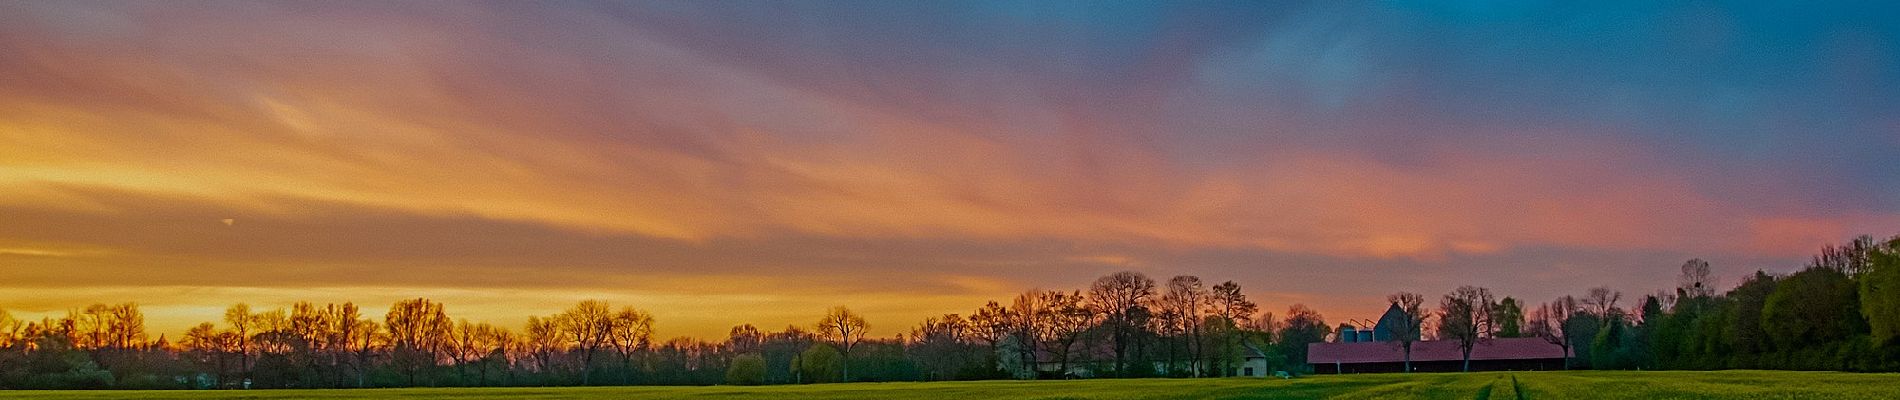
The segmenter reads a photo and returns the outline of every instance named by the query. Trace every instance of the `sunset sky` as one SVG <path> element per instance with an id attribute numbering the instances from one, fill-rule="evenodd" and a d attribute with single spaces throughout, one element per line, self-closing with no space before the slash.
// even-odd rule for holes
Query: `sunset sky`
<path id="1" fill-rule="evenodd" d="M 810 325 L 832 304 L 863 312 L 874 336 L 894 336 L 929 315 L 969 310 L 1031 288 L 1079 289 L 1103 274 L 1132 269 L 1162 280 L 1179 273 L 1239 282 L 1267 311 L 1305 302 L 1335 321 L 1375 317 L 1388 293 L 1404 290 L 1435 297 L 1466 283 L 1536 302 L 1603 284 L 1636 296 L 1673 286 L 1678 265 L 1693 256 L 1710 260 L 1725 286 L 1756 270 L 1792 272 L 1823 244 L 1900 233 L 1900 9 L 1894 2 L 1551 2 L 902 2 L 144 2 L 0 1 L 0 308 L 31 319 L 98 302 L 140 302 L 153 332 L 175 334 L 239 301 L 269 309 L 299 301 L 363 303 L 372 316 L 402 297 L 442 300 L 451 316 L 518 326 L 591 297 L 651 310 L 660 336 L 722 337 L 732 324 Z"/>

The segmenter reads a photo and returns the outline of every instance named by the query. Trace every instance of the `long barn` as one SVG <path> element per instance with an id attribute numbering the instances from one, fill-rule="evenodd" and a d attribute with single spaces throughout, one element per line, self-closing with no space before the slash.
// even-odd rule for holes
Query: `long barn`
<path id="1" fill-rule="evenodd" d="M 1312 343 L 1308 345 L 1308 362 L 1316 373 L 1367 373 L 1403 371 L 1405 355 L 1398 342 L 1384 341 L 1368 342 L 1342 342 Z M 1550 370 L 1563 369 L 1566 353 L 1563 348 L 1540 338 L 1494 338 L 1481 340 L 1473 347 L 1471 358 L 1471 371 L 1538 370 Z M 1452 372 L 1462 370 L 1463 356 L 1458 341 L 1435 340 L 1414 342 L 1411 354 L 1413 370 L 1419 372 Z"/>

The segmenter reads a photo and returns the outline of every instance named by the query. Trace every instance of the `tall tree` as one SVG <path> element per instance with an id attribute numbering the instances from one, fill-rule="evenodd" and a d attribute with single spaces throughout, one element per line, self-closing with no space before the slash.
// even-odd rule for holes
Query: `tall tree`
<path id="1" fill-rule="evenodd" d="M 251 313 L 249 305 L 243 303 L 238 303 L 225 310 L 224 319 L 230 330 L 235 336 L 234 351 L 238 356 L 239 377 L 248 382 L 251 378 L 250 371 L 251 337 L 257 316 Z"/>
<path id="2" fill-rule="evenodd" d="M 1740 354 L 1758 354 L 1770 352 L 1774 347 L 1769 335 L 1764 329 L 1763 315 L 1767 300 L 1776 290 L 1778 278 L 1758 270 L 1755 274 L 1747 278 L 1739 285 L 1726 295 L 1732 302 L 1726 310 L 1726 318 L 1725 337 L 1733 353 Z M 1734 368 L 1747 368 L 1758 367 L 1751 362 L 1745 362 L 1740 365 L 1727 366 Z"/>
<path id="3" fill-rule="evenodd" d="M 970 324 L 958 314 L 946 314 L 940 317 L 928 317 L 910 332 L 907 350 L 913 358 L 917 360 L 929 379 L 947 379 L 955 377 L 957 373 L 969 364 L 968 340 L 972 336 Z"/>
<path id="4" fill-rule="evenodd" d="M 991 372 L 1001 369 L 1000 347 L 1004 340 L 1015 331 L 1012 324 L 1013 319 L 1010 315 L 1010 310 L 995 301 L 990 301 L 986 305 L 972 313 L 968 321 L 970 326 L 970 336 L 988 346 L 988 350 L 985 359 L 990 361 Z"/>
<path id="5" fill-rule="evenodd" d="M 609 303 L 598 300 L 585 300 L 555 317 L 567 340 L 580 354 L 582 385 L 590 385 L 594 358 L 601 348 L 609 346 L 613 330 L 614 320 Z"/>
<path id="6" fill-rule="evenodd" d="M 92 350 L 96 353 L 109 346 L 107 330 L 111 324 L 111 307 L 104 303 L 88 305 L 82 310 L 68 312 L 68 319 L 74 321 L 74 332 L 80 339 L 75 341 L 75 345 L 84 349 Z"/>
<path id="7" fill-rule="evenodd" d="M 1104 323 L 1109 326 L 1114 356 L 1114 368 L 1117 376 L 1124 376 L 1128 367 L 1127 356 L 1131 341 L 1136 337 L 1136 330 L 1142 326 L 1131 318 L 1131 310 L 1143 306 L 1155 293 L 1155 281 L 1142 274 L 1131 271 L 1122 271 L 1097 279 L 1090 287 L 1090 298 L 1095 309 L 1104 316 Z"/>
<path id="8" fill-rule="evenodd" d="M 1578 329 L 1579 337 L 1589 341 L 1581 348 L 1589 351 L 1580 351 L 1581 358 L 1594 368 L 1605 369 L 1620 364 L 1614 351 L 1622 341 L 1623 325 L 1627 324 L 1626 313 L 1618 305 L 1623 293 L 1605 287 L 1597 287 L 1588 290 L 1582 300 L 1585 316 L 1576 320 L 1593 322 L 1591 326 Z M 1609 350 L 1600 353 L 1598 349 Z"/>
<path id="9" fill-rule="evenodd" d="M 1712 268 L 1708 262 L 1699 258 L 1687 260 L 1680 268 L 1680 273 L 1678 277 L 1678 296 L 1692 298 L 1704 298 L 1714 295 L 1716 283 L 1712 275 Z"/>
<path id="10" fill-rule="evenodd" d="M 1900 345 L 1900 315 L 1900 236 L 1895 236 L 1884 243 L 1874 247 L 1869 253 L 1868 269 L 1859 279 L 1859 291 L 1862 303 L 1861 311 L 1871 328 L 1870 337 L 1876 345 Z"/>
<path id="11" fill-rule="evenodd" d="M 1424 308 L 1425 299 L 1421 294 L 1406 292 L 1400 292 L 1388 296 L 1387 300 L 1399 310 L 1398 318 L 1387 321 L 1380 321 L 1385 332 L 1402 351 L 1404 362 L 1403 367 L 1405 372 L 1412 372 L 1411 357 L 1413 344 L 1420 340 L 1423 326 L 1429 314 Z"/>
<path id="12" fill-rule="evenodd" d="M 455 326 L 451 334 L 448 349 L 446 353 L 453 362 L 456 370 L 460 371 L 461 379 L 468 380 L 470 375 L 474 374 L 473 368 L 481 358 L 486 355 L 486 341 L 489 336 L 489 332 L 493 327 L 485 323 L 473 323 L 463 318 Z"/>
<path id="13" fill-rule="evenodd" d="M 142 347 L 148 338 L 145 330 L 144 317 L 137 303 L 123 303 L 111 307 L 108 327 L 106 331 L 109 344 L 112 348 L 123 351 Z"/>
<path id="14" fill-rule="evenodd" d="M 736 353 L 754 353 L 759 352 L 765 338 L 765 334 L 755 326 L 751 324 L 744 324 L 732 327 L 729 331 L 726 343 L 727 348 Z"/>
<path id="15" fill-rule="evenodd" d="M 418 298 L 396 302 L 385 315 L 385 322 L 390 338 L 392 360 L 406 375 L 410 386 L 418 385 L 418 377 L 424 370 L 435 367 L 440 356 L 447 350 L 453 330 L 453 323 L 445 313 L 443 305 L 423 298 Z"/>
<path id="16" fill-rule="evenodd" d="M 1040 294 L 1042 298 L 1040 303 L 1044 307 L 1039 315 L 1040 323 L 1046 326 L 1042 340 L 1048 343 L 1044 348 L 1050 350 L 1051 354 L 1057 358 L 1059 370 L 1063 374 L 1067 374 L 1074 346 L 1084 332 L 1094 324 L 1095 314 L 1083 304 L 1085 300 L 1079 291 L 1071 292 L 1047 291 Z"/>
<path id="17" fill-rule="evenodd" d="M 1044 290 L 1032 289 L 1015 297 L 1006 315 L 1010 318 L 1009 324 L 1012 329 L 1010 338 L 1014 343 L 1021 369 L 1018 374 L 1019 379 L 1033 379 L 1040 370 L 1040 360 L 1041 338 L 1046 337 L 1046 332 L 1049 328 L 1046 316 L 1047 308 L 1042 302 L 1045 298 L 1042 294 Z"/>
<path id="18" fill-rule="evenodd" d="M 850 382 L 850 359 L 852 349 L 865 337 L 868 326 L 863 317 L 843 306 L 836 306 L 828 311 L 824 317 L 818 322 L 817 327 L 818 332 L 837 347 L 841 357 L 843 382 Z"/>
<path id="19" fill-rule="evenodd" d="M 1545 304 L 1535 311 L 1530 321 L 1530 333 L 1544 339 L 1548 342 L 1559 346 L 1565 355 L 1565 368 L 1568 369 L 1577 332 L 1573 332 L 1571 322 L 1580 309 L 1579 302 L 1574 296 L 1565 295 Z"/>
<path id="20" fill-rule="evenodd" d="M 1490 335 L 1494 337 L 1505 338 L 1514 338 L 1523 336 L 1524 311 L 1518 300 L 1507 296 L 1497 302 L 1492 313 L 1493 329 Z"/>
<path id="21" fill-rule="evenodd" d="M 332 339 L 335 356 L 339 363 L 350 368 L 356 379 L 356 387 L 365 386 L 367 364 L 373 345 L 373 339 L 380 329 L 379 325 L 362 315 L 359 308 L 351 302 L 346 302 L 336 308 L 332 320 L 336 324 Z M 344 387 L 346 379 L 340 371 L 336 375 L 336 387 Z"/>
<path id="22" fill-rule="evenodd" d="M 1858 277 L 1868 271 L 1872 255 L 1882 244 L 1870 236 L 1864 235 L 1856 238 L 1846 245 L 1832 245 L 1824 246 L 1820 254 L 1815 256 L 1809 266 L 1813 268 L 1821 268 L 1832 269 L 1854 277 Z"/>
<path id="23" fill-rule="evenodd" d="M 1843 339 L 1867 331 L 1861 312 L 1857 284 L 1842 270 L 1815 267 L 1798 272 L 1778 281 L 1774 292 L 1765 300 L 1762 317 L 1763 328 L 1779 348 L 1788 350 L 1801 349 Z"/>
<path id="24" fill-rule="evenodd" d="M 180 343 L 185 350 L 205 357 L 205 362 L 212 365 L 214 369 L 213 377 L 216 381 L 216 387 L 224 388 L 228 365 L 227 359 L 228 351 L 232 346 L 229 342 L 233 341 L 234 335 L 229 332 L 218 330 L 213 323 L 205 322 L 189 329 L 181 339 Z"/>
<path id="25" fill-rule="evenodd" d="M 510 355 L 517 347 L 518 339 L 512 332 L 504 327 L 481 324 L 482 329 L 478 329 L 480 343 L 483 354 L 477 362 L 479 384 L 486 386 L 489 382 L 488 373 L 491 367 L 500 369 L 504 372 L 509 370 Z"/>
<path id="26" fill-rule="evenodd" d="M 1258 311 L 1258 305 L 1248 299 L 1238 284 L 1232 281 L 1226 281 L 1213 287 L 1211 301 L 1213 306 L 1211 312 L 1220 320 L 1221 362 L 1221 376 L 1228 376 L 1233 374 L 1235 359 L 1243 340 L 1241 328 L 1247 324 Z"/>
<path id="27" fill-rule="evenodd" d="M 636 353 L 647 349 L 650 345 L 654 331 L 654 317 L 645 311 L 629 307 L 623 307 L 614 314 L 611 321 L 609 335 L 609 343 L 620 357 L 621 366 L 630 375 L 626 377 L 630 382 L 637 370 L 634 366 L 634 357 Z"/>
<path id="28" fill-rule="evenodd" d="M 1611 311 L 1617 309 L 1617 305 L 1623 294 L 1619 291 L 1615 291 L 1607 287 L 1597 287 L 1588 290 L 1585 297 L 1581 301 L 1585 311 L 1599 318 L 1602 318 L 1611 314 Z"/>
<path id="29" fill-rule="evenodd" d="M 1442 298 L 1439 308 L 1438 334 L 1440 339 L 1456 341 L 1463 357 L 1463 370 L 1469 372 L 1470 356 L 1473 348 L 1485 339 L 1485 326 L 1489 325 L 1491 320 L 1491 311 L 1494 307 L 1494 301 L 1488 289 L 1470 286 L 1463 286 Z"/>
<path id="30" fill-rule="evenodd" d="M 553 356 L 564 349 L 566 333 L 562 331 L 559 315 L 545 318 L 533 316 L 529 317 L 523 332 L 524 347 L 529 351 L 536 371 L 544 373 L 550 372 L 554 367 Z"/>
<path id="31" fill-rule="evenodd" d="M 1162 297 L 1161 303 L 1182 324 L 1179 328 L 1186 349 L 1191 360 L 1189 368 L 1193 376 L 1200 377 L 1204 372 L 1204 312 L 1211 296 L 1200 277 L 1183 275 L 1171 278 L 1167 285 L 1167 291 Z"/>
<path id="32" fill-rule="evenodd" d="M 1302 304 L 1293 304 L 1289 309 L 1285 318 L 1280 325 L 1279 336 L 1280 353 L 1285 355 L 1296 364 L 1305 364 L 1307 360 L 1307 348 L 1310 343 L 1323 342 L 1332 331 L 1320 313 Z"/>

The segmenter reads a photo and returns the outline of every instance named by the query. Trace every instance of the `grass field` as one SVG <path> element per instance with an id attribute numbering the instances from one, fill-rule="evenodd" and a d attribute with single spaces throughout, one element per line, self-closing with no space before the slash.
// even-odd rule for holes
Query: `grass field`
<path id="1" fill-rule="evenodd" d="M 0 398 L 17 399 L 476 399 L 500 398 L 521 399 L 962 399 L 987 400 L 1026 399 L 1564 399 L 1900 399 L 1900 374 L 1864 374 L 1821 372 L 1741 371 L 1701 372 L 1578 372 L 1557 372 L 1318 376 L 1287 380 L 1246 378 L 948 382 L 926 383 L 869 383 L 747 387 L 445 388 L 395 389 L 205 391 L 26 391 L 0 392 Z"/>

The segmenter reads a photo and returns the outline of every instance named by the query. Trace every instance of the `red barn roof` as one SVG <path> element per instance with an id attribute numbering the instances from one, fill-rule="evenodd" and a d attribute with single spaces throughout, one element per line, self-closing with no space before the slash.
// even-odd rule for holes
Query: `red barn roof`
<path id="1" fill-rule="evenodd" d="M 1358 342 L 1354 343 L 1309 343 L 1308 348 L 1308 364 L 1404 362 L 1404 352 L 1396 342 Z M 1562 348 L 1541 338 L 1497 338 L 1481 340 L 1473 348 L 1470 360 L 1563 359 L 1566 355 Z M 1457 341 L 1437 340 L 1413 342 L 1411 361 L 1453 361 L 1464 360 Z"/>

